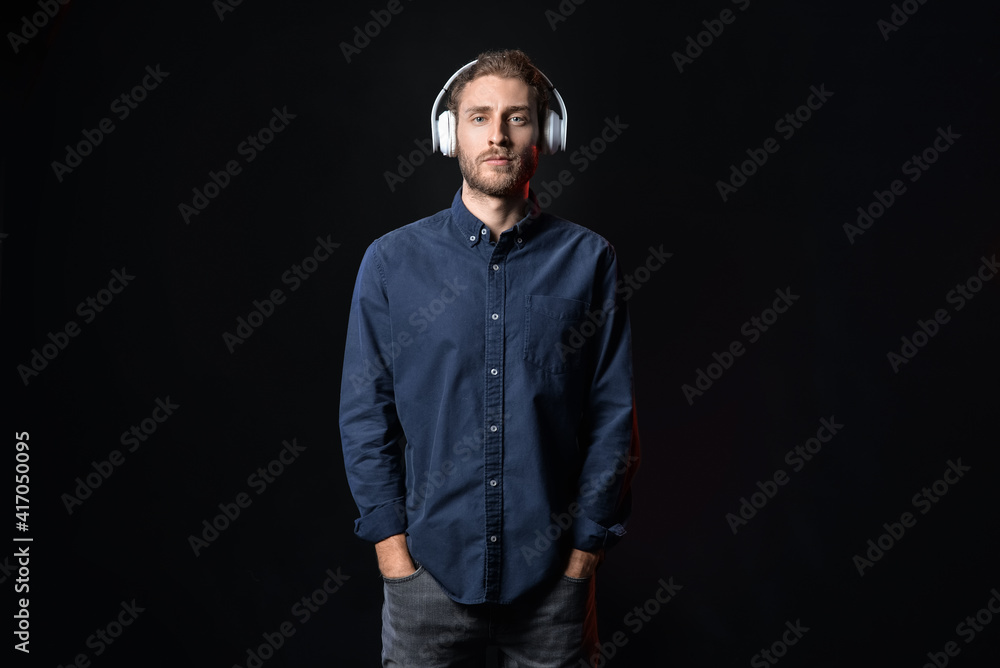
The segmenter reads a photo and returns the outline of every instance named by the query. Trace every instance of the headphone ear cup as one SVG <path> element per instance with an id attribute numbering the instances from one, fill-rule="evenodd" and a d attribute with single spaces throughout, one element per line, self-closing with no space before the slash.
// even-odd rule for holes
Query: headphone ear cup
<path id="1" fill-rule="evenodd" d="M 548 154 L 554 154 L 562 148 L 562 120 L 554 110 L 548 110 L 548 112 L 545 129 L 545 141 L 544 152 Z"/>
<path id="2" fill-rule="evenodd" d="M 457 157 L 457 119 L 454 113 L 448 111 L 448 122 L 450 134 L 449 157 Z"/>
<path id="3" fill-rule="evenodd" d="M 456 148 L 457 140 L 455 130 L 454 114 L 447 110 L 438 115 L 437 130 L 439 144 L 441 153 L 449 157 L 453 157 L 456 153 Z"/>

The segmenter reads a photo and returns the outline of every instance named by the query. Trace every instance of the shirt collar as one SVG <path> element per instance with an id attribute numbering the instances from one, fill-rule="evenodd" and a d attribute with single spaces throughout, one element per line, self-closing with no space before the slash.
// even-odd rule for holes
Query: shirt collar
<path id="1" fill-rule="evenodd" d="M 489 230 L 482 221 L 469 211 L 462 200 L 462 190 L 460 186 L 453 199 L 451 210 L 451 216 L 469 246 L 474 246 L 482 240 L 489 241 Z M 517 246 L 522 246 L 525 238 L 542 214 L 537 198 L 534 192 L 529 187 L 528 202 L 526 209 L 526 215 L 512 228 L 515 232 Z"/>

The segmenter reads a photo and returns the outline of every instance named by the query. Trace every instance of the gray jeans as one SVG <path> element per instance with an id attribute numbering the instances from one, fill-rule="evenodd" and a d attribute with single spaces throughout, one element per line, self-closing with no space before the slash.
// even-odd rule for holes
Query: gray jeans
<path id="1" fill-rule="evenodd" d="M 389 668 L 481 668 L 485 665 L 486 647 L 493 644 L 499 648 L 503 668 L 583 668 L 591 665 L 588 659 L 598 647 L 594 593 L 594 578 L 576 579 L 563 576 L 523 599 L 507 605 L 491 604 L 466 605 L 453 601 L 424 567 L 420 566 L 414 574 L 401 578 L 384 578 L 384 603 L 382 611 L 382 667 Z"/>

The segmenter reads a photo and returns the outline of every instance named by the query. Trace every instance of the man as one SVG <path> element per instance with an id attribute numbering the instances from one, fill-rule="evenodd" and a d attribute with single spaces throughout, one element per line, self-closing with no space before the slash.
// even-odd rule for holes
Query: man
<path id="1" fill-rule="evenodd" d="M 639 458 L 634 416 L 629 323 L 624 305 L 616 292 L 618 270 L 613 247 L 595 233 L 539 210 L 529 187 L 543 142 L 548 100 L 548 82 L 521 51 L 486 52 L 456 77 L 448 96 L 463 183 L 450 208 L 386 234 L 371 244 L 362 261 L 352 299 L 341 395 L 341 430 L 346 470 L 360 514 L 355 526 L 358 536 L 374 543 L 384 583 L 383 667 L 481 666 L 486 645 L 498 646 L 505 665 L 541 668 L 588 665 L 595 649 L 594 572 L 604 553 L 623 533 L 630 507 L 629 484 Z"/>

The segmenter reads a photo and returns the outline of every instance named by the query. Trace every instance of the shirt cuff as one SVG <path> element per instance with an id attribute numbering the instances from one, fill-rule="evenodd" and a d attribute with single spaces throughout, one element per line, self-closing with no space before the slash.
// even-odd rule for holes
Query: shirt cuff
<path id="1" fill-rule="evenodd" d="M 619 523 L 607 528 L 582 515 L 573 524 L 573 547 L 580 550 L 595 553 L 613 546 L 626 532 L 624 525 Z"/>
<path id="2" fill-rule="evenodd" d="M 355 522 L 355 532 L 358 537 L 374 543 L 397 534 L 404 533 L 407 527 L 407 519 L 405 503 L 405 497 L 400 497 L 388 503 L 359 518 Z"/>

